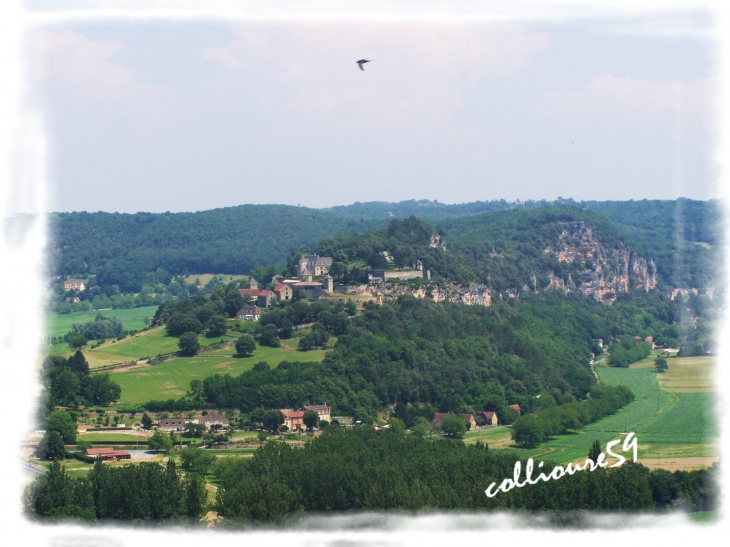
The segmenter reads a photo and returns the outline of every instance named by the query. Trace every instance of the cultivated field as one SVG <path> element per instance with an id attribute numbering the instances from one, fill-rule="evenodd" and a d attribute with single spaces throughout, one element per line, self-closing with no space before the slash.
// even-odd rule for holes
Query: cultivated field
<path id="1" fill-rule="evenodd" d="M 163 400 L 182 397 L 189 389 L 191 380 L 196 379 L 202 380 L 208 376 L 218 373 L 236 375 L 252 368 L 255 363 L 265 362 L 272 367 L 278 366 L 281 361 L 302 362 L 323 360 L 327 350 L 315 350 L 303 352 L 285 348 L 273 348 L 258 346 L 252 356 L 242 358 L 235 355 L 232 347 L 201 353 L 196 356 L 175 358 L 158 365 L 141 367 L 129 370 L 121 369 L 113 375 L 113 379 L 122 387 L 121 404 L 137 404 L 154 399 Z"/>
<path id="2" fill-rule="evenodd" d="M 713 373 L 715 365 L 715 358 L 708 356 L 700 356 L 698 357 L 681 357 L 668 359 L 669 370 L 665 373 L 657 374 L 661 389 L 668 392 L 679 393 L 698 393 L 713 392 L 715 388 L 713 381 Z M 653 360 L 649 362 L 643 362 L 637 365 L 633 364 L 631 368 L 654 368 Z"/>
<path id="3" fill-rule="evenodd" d="M 634 432 L 639 442 L 639 461 L 650 467 L 661 467 L 667 469 L 693 469 L 710 465 L 719 458 L 719 448 L 714 442 L 717 433 L 716 422 L 712 413 L 714 406 L 713 394 L 706 392 L 667 392 L 661 387 L 653 368 L 641 367 L 626 369 L 597 366 L 596 371 L 601 381 L 611 385 L 624 384 L 633 391 L 636 397 L 635 401 L 615 414 L 590 425 L 573 434 L 556 436 L 537 447 L 529 449 L 519 448 L 511 443 L 511 428 L 499 428 L 467 433 L 465 442 L 472 443 L 478 439 L 488 443 L 490 447 L 510 450 L 524 457 L 533 457 L 563 463 L 585 459 L 594 440 L 599 440 L 604 450 L 608 441 L 623 438 L 627 432 Z M 681 376 L 679 359 L 669 359 L 671 371 L 673 363 Z M 688 357 L 685 366 L 693 366 Z M 708 367 L 712 363 L 703 363 Z"/>
<path id="4" fill-rule="evenodd" d="M 44 313 L 45 329 L 46 335 L 61 336 L 67 334 L 75 323 L 83 323 L 94 321 L 97 313 L 101 313 L 104 317 L 116 317 L 123 323 L 125 330 L 140 330 L 145 328 L 144 318 L 154 316 L 158 306 L 148 306 L 144 307 L 127 309 L 112 309 L 99 312 L 95 311 L 85 312 L 75 312 L 67 314 L 60 314 L 53 312 Z"/>

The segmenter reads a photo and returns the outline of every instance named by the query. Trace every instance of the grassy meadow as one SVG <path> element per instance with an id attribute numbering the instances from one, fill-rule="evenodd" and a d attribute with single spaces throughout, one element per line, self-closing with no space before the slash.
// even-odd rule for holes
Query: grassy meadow
<path id="1" fill-rule="evenodd" d="M 97 313 L 101 313 L 105 317 L 114 317 L 119 319 L 123 323 L 125 330 L 140 330 L 145 328 L 144 317 L 153 317 L 159 306 L 146 306 L 142 307 L 129 309 L 112 309 L 99 312 L 95 311 L 83 312 L 75 312 L 67 314 L 61 314 L 53 312 L 48 312 L 44 313 L 45 329 L 47 335 L 60 336 L 67 334 L 75 323 L 86 323 L 95 320 Z"/>
<path id="2" fill-rule="evenodd" d="M 93 349 L 87 347 L 82 350 L 91 369 L 107 365 L 127 362 L 137 359 L 142 359 L 162 354 L 178 352 L 178 338 L 167 335 L 165 327 L 157 327 L 147 331 L 141 332 L 132 337 L 128 337 L 120 341 L 114 340 L 108 340 L 98 347 Z M 200 346 L 205 346 L 228 340 L 235 340 L 239 333 L 211 338 L 207 338 L 204 334 L 199 335 Z M 72 354 L 66 343 L 53 346 L 44 346 L 44 355 L 52 353 L 68 356 Z"/>
<path id="3" fill-rule="evenodd" d="M 327 350 L 314 350 L 303 352 L 283 347 L 277 349 L 258 345 L 252 356 L 244 357 L 236 356 L 234 348 L 227 348 L 201 353 L 195 356 L 174 358 L 157 365 L 126 370 L 122 369 L 113 373 L 113 379 L 122 387 L 121 404 L 138 404 L 154 399 L 180 398 L 189 390 L 190 381 L 194 379 L 203 379 L 215 373 L 237 375 L 252 368 L 255 363 L 264 362 L 275 368 L 281 361 L 300 362 L 323 360 Z"/>

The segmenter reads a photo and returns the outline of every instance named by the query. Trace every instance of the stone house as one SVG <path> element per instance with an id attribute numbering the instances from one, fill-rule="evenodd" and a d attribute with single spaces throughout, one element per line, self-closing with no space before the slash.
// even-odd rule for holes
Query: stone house
<path id="1" fill-rule="evenodd" d="M 481 416 L 485 421 L 487 426 L 498 426 L 498 418 L 495 412 L 477 412 L 476 417 Z"/>
<path id="2" fill-rule="evenodd" d="M 304 431 L 306 428 L 303 421 L 304 411 L 298 410 L 297 411 L 290 409 L 280 409 L 280 410 L 284 416 L 284 426 L 286 426 L 288 431 Z"/>
<path id="3" fill-rule="evenodd" d="M 304 408 L 306 410 L 310 410 L 317 411 L 320 421 L 323 420 L 330 422 L 331 421 L 330 414 L 330 408 L 326 404 L 319 405 L 305 405 Z"/>
<path id="4" fill-rule="evenodd" d="M 306 298 L 311 299 L 319 298 L 323 292 L 323 283 L 307 281 L 302 281 L 304 282 L 299 282 L 291 286 L 294 292 L 301 292 Z"/>
<path id="5" fill-rule="evenodd" d="M 293 290 L 291 286 L 283 283 L 279 283 L 273 291 L 278 301 L 281 302 L 290 300 L 293 296 Z"/>
<path id="6" fill-rule="evenodd" d="M 260 316 L 260 309 L 256 306 L 243 306 L 237 313 L 237 320 L 249 320 L 258 321 Z"/>
<path id="7" fill-rule="evenodd" d="M 300 280 L 311 281 L 313 277 L 323 275 L 327 273 L 332 264 L 332 257 L 321 257 L 318 255 L 302 255 L 297 266 L 297 276 Z"/>

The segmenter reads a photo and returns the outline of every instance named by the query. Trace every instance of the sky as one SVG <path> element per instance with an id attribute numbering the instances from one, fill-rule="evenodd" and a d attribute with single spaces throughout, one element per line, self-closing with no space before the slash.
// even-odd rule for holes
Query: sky
<path id="1" fill-rule="evenodd" d="M 709 15 L 698 13 L 617 19 L 588 18 L 565 21 L 455 22 L 294 21 L 162 22 L 157 21 L 69 22 L 36 29 L 27 39 L 31 100 L 39 107 L 48 139 L 51 192 L 47 209 L 57 211 L 193 211 L 250 203 L 275 203 L 322 207 L 365 201 L 435 199 L 446 204 L 495 199 L 517 200 L 563 198 L 609 200 L 718 197 L 715 162 L 716 62 Z M 372 59 L 359 71 L 357 59 Z"/>

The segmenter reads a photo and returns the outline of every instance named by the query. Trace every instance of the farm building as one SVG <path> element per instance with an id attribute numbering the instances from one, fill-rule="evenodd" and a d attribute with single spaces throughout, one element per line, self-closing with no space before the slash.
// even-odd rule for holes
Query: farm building
<path id="1" fill-rule="evenodd" d="M 86 450 L 86 455 L 92 457 L 101 456 L 104 461 L 115 461 L 122 460 L 131 459 L 131 455 L 129 452 L 117 450 L 111 447 L 104 447 L 100 448 L 92 448 Z"/>

